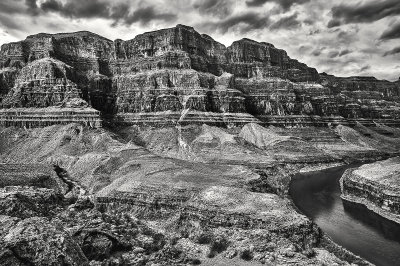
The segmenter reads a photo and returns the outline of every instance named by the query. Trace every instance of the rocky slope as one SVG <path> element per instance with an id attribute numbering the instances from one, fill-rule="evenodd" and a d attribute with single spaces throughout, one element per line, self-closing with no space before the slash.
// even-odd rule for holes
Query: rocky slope
<path id="1" fill-rule="evenodd" d="M 345 172 L 341 179 L 342 198 L 348 201 L 364 205 L 369 209 L 377 213 L 386 218 L 394 221 L 400 224 L 400 189 L 399 185 L 400 171 L 400 157 L 394 158 L 365 165 L 355 169 L 350 169 Z"/>
<path id="2" fill-rule="evenodd" d="M 348 160 L 385 156 L 386 151 L 361 145 L 348 138 L 342 138 L 343 132 L 353 130 L 344 126 L 340 132 L 325 128 L 300 128 L 286 129 L 249 124 L 243 127 L 226 129 L 205 125 L 193 125 L 177 127 L 123 127 L 111 132 L 107 129 L 95 129 L 75 124 L 32 129 L 7 127 L 0 130 L 0 172 L 0 207 L 1 222 L 0 239 L 0 256 L 5 265 L 64 263 L 68 265 L 101 265 L 109 263 L 116 265 L 150 265 L 155 262 L 164 265 L 184 265 L 191 264 L 216 265 L 220 264 L 255 265 L 264 263 L 306 265 L 336 264 L 345 265 L 349 262 L 366 263 L 353 256 L 343 257 L 341 252 L 332 253 L 321 243 L 322 233 L 309 219 L 296 211 L 286 193 L 291 175 L 305 167 L 322 165 L 336 165 Z M 51 165 L 55 165 L 55 172 L 51 171 Z"/>
<path id="3" fill-rule="evenodd" d="M 20 42 L 3 44 L 0 54 L 0 105 L 4 109 L 33 107 L 38 108 L 57 106 L 66 99 L 80 98 L 88 102 L 91 107 L 102 112 L 109 122 L 121 124 L 149 124 L 156 125 L 205 123 L 224 126 L 253 122 L 282 125 L 325 125 L 329 123 L 354 124 L 353 119 L 370 125 L 373 119 L 388 124 L 395 124 L 399 116 L 400 92 L 398 84 L 366 77 L 339 78 L 323 74 L 318 74 L 316 70 L 289 57 L 286 52 L 269 43 L 243 39 L 234 42 L 228 48 L 208 36 L 197 32 L 192 27 L 177 25 L 176 27 L 145 33 L 127 41 L 119 40 L 112 41 L 90 32 L 33 35 Z M 13 112 L 0 120 L 7 121 L 12 120 Z"/>

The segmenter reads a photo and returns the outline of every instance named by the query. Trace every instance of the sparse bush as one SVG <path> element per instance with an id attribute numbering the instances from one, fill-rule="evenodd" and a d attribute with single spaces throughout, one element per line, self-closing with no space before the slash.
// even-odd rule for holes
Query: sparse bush
<path id="1" fill-rule="evenodd" d="M 246 249 L 242 251 L 240 255 L 240 258 L 244 260 L 249 261 L 253 259 L 253 255 L 252 251 L 248 250 L 250 249 Z"/>
<path id="2" fill-rule="evenodd" d="M 208 231 L 204 232 L 203 232 L 196 237 L 195 240 L 198 244 L 209 244 L 212 240 L 214 237 L 211 232 L 206 232 Z"/>

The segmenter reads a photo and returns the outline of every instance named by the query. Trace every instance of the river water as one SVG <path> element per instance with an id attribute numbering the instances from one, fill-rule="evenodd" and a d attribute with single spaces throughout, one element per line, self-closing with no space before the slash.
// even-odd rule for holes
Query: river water
<path id="1" fill-rule="evenodd" d="M 389 266 L 400 265 L 400 226 L 390 221 L 379 216 L 362 206 L 341 201 L 340 194 L 339 180 L 345 169 L 358 166 L 356 165 L 333 168 L 311 173 L 297 174 L 293 179 L 290 186 L 290 194 L 295 204 L 303 213 L 309 217 L 333 240 L 338 244 L 376 265 L 387 265 Z"/>

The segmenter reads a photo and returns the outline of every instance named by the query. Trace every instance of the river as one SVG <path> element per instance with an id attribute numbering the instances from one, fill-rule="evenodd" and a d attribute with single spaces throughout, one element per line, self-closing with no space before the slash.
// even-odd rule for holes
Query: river
<path id="1" fill-rule="evenodd" d="M 315 222 L 333 241 L 354 253 L 376 265 L 389 266 L 400 265 L 400 226 L 395 223 L 381 217 L 362 206 L 345 202 L 340 197 L 340 191 L 339 180 L 345 169 L 358 166 L 356 165 L 332 168 L 320 171 L 295 175 L 290 186 L 290 194 L 295 204 L 301 211 Z"/>

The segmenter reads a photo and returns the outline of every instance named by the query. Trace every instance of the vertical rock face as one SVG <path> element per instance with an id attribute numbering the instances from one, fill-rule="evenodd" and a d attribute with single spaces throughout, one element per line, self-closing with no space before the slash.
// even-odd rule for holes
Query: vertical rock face
<path id="1" fill-rule="evenodd" d="M 375 119 L 386 118 L 391 118 L 398 119 L 400 116 L 399 104 L 400 100 L 400 87 L 395 83 L 384 80 L 378 80 L 373 77 L 351 77 L 345 78 L 332 76 L 324 73 L 319 76 L 321 76 L 322 84 L 330 89 L 331 93 L 335 96 L 334 100 L 339 103 L 338 108 L 339 114 L 346 118 L 371 118 Z"/>
<path id="2" fill-rule="evenodd" d="M 49 58 L 43 58 L 45 59 L 36 60 L 28 64 L 21 69 L 18 74 L 15 81 L 15 85 L 3 99 L 1 105 L 6 108 L 25 107 L 35 107 L 40 108 L 57 105 L 67 98 L 79 98 L 81 93 L 78 89 L 76 84 L 71 81 L 74 77 L 71 67 L 60 61 Z"/>
<path id="3" fill-rule="evenodd" d="M 242 39 L 227 47 L 207 35 L 198 33 L 192 27 L 177 25 L 176 27 L 145 33 L 127 41 L 119 40 L 112 41 L 90 32 L 51 34 L 43 33 L 26 37 L 24 41 L 3 45 L 0 54 L 0 103 L 3 108 L 18 107 L 41 107 L 56 106 L 67 98 L 81 98 L 115 122 L 142 121 L 152 122 L 147 118 L 168 119 L 175 123 L 183 117 L 198 117 L 194 121 L 222 121 L 225 116 L 245 122 L 256 121 L 254 116 L 264 121 L 289 119 L 293 116 L 341 116 L 347 119 L 399 119 L 400 88 L 398 84 L 366 77 L 339 78 L 325 74 L 319 75 L 316 70 L 289 57 L 286 52 L 269 43 Z"/>
<path id="4" fill-rule="evenodd" d="M 260 43 L 249 39 L 244 39 L 235 42 L 228 48 L 227 57 L 227 64 L 226 68 L 230 70 L 230 72 L 240 77 L 250 78 L 255 77 L 261 78 L 270 77 L 275 77 L 286 78 L 295 81 L 319 81 L 319 76 L 316 70 L 312 68 L 310 68 L 296 60 L 290 58 L 284 50 L 278 49 L 271 44 L 263 42 Z"/>
<path id="5" fill-rule="evenodd" d="M 0 99 L 6 95 L 13 86 L 14 86 L 18 71 L 16 68 L 5 68 L 0 70 Z M 0 101 L 1 103 L 1 99 Z"/>

